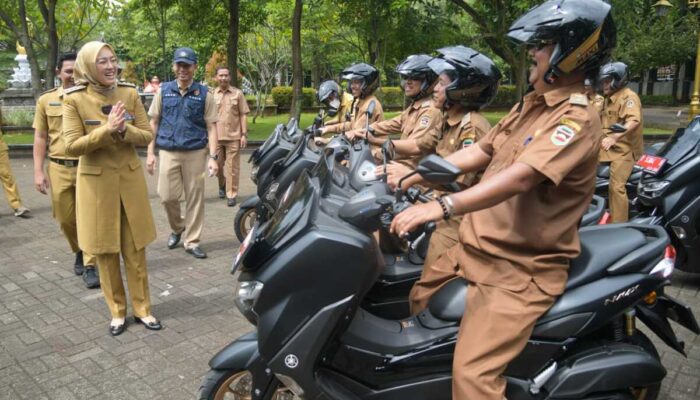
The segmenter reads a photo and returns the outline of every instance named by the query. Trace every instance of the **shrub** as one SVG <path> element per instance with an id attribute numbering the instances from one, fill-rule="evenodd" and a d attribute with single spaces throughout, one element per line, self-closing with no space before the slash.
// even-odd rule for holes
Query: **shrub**
<path id="1" fill-rule="evenodd" d="M 516 89 L 514 85 L 500 85 L 496 96 L 489 106 L 491 108 L 510 108 L 516 103 L 520 100 L 516 95 Z"/>
<path id="2" fill-rule="evenodd" d="M 15 109 L 17 110 L 6 111 L 2 113 L 2 124 L 9 126 L 21 126 L 26 127 L 32 125 L 34 118 L 34 111 L 31 111 L 23 109 Z"/>
<path id="3" fill-rule="evenodd" d="M 643 106 L 673 106 L 678 105 L 678 101 L 677 101 L 670 95 L 641 95 L 640 99 Z"/>
<path id="4" fill-rule="evenodd" d="M 374 93 L 381 102 L 384 107 L 394 106 L 403 107 L 404 103 L 404 95 L 403 90 L 399 87 L 381 87 Z"/>
<path id="5" fill-rule="evenodd" d="M 281 108 L 288 108 L 291 106 L 292 92 L 292 87 L 286 86 L 281 87 L 272 87 L 271 93 L 274 103 L 278 105 Z M 316 91 L 312 88 L 302 88 L 302 107 L 312 107 L 316 106 Z"/>

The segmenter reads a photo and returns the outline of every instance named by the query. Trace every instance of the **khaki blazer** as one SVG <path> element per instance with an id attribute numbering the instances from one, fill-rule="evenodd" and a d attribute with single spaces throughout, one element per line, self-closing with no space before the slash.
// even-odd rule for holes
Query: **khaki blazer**
<path id="1" fill-rule="evenodd" d="M 148 122 L 144 108 L 134 86 L 120 83 L 117 88 L 107 93 L 101 93 L 88 86 L 77 86 L 65 91 L 63 110 L 63 139 L 65 143 L 67 156 L 79 156 L 77 184 L 77 207 L 78 238 L 81 249 L 92 254 L 120 253 L 121 249 L 121 230 L 120 217 L 123 209 L 131 227 L 136 250 L 142 249 L 155 239 L 156 233 L 143 170 L 135 146 L 147 146 L 153 139 L 153 133 Z M 124 135 L 111 131 L 108 126 L 104 106 L 116 104 L 121 99 L 129 114 Z"/>

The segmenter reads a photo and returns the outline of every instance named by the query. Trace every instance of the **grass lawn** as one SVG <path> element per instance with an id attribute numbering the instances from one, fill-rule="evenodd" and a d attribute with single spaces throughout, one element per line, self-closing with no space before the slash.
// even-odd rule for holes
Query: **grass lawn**
<path id="1" fill-rule="evenodd" d="M 252 123 L 252 119 L 249 119 L 249 140 L 258 141 L 265 140 L 278 123 L 288 123 L 288 114 L 280 115 L 258 118 L 255 124 Z M 33 143 L 33 133 L 29 132 L 14 132 L 7 133 L 2 137 L 7 144 L 29 144 Z M 484 113 L 485 117 L 493 126 L 506 115 L 507 111 L 489 111 Z M 306 113 L 301 116 L 300 127 L 305 128 L 311 125 L 316 115 L 312 113 Z M 654 127 L 647 127 L 644 131 L 644 135 L 651 134 L 672 134 L 672 130 Z M 398 112 L 386 112 L 384 118 L 389 119 L 399 114 Z"/>

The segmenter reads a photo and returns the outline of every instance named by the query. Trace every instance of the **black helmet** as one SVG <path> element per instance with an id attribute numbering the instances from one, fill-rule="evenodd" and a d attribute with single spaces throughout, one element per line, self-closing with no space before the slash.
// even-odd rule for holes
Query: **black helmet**
<path id="1" fill-rule="evenodd" d="M 417 55 L 410 55 L 396 67 L 396 71 L 401 77 L 402 81 L 406 79 L 411 79 L 422 80 L 421 89 L 419 94 L 412 99 L 415 100 L 422 98 L 431 93 L 432 88 L 437 80 L 437 75 L 427 64 L 434 58 L 424 54 L 419 54 Z"/>
<path id="2" fill-rule="evenodd" d="M 599 79 L 602 83 L 603 80 L 611 78 L 612 80 L 610 87 L 612 91 L 616 91 L 624 87 L 628 82 L 628 66 L 621 62 L 613 62 L 602 66 L 600 70 Z"/>
<path id="3" fill-rule="evenodd" d="M 550 69 L 545 76 L 545 82 L 552 82 L 559 76 L 579 71 L 587 72 L 596 69 L 607 61 L 616 44 L 616 30 L 610 10 L 611 6 L 601 0 L 549 0 L 533 8 L 513 23 L 509 29 L 508 37 L 518 43 L 531 45 L 556 44 L 550 60 Z"/>
<path id="4" fill-rule="evenodd" d="M 361 92 L 363 98 L 370 95 L 379 87 L 379 72 L 374 66 L 364 63 L 357 63 L 359 64 L 354 64 L 342 71 L 341 79 L 348 81 L 347 89 L 350 93 L 350 84 L 352 80 L 358 80 L 362 81 Z"/>
<path id="5" fill-rule="evenodd" d="M 327 80 L 322 83 L 319 87 L 317 94 L 317 99 L 320 104 L 327 106 L 327 112 L 331 117 L 336 115 L 339 109 L 341 103 L 340 100 L 340 87 L 335 81 L 331 80 Z M 335 93 L 335 99 L 328 101 L 330 96 L 333 93 Z"/>
<path id="6" fill-rule="evenodd" d="M 437 50 L 438 56 L 429 62 L 430 68 L 437 74 L 445 73 L 453 80 L 445 89 L 448 104 L 460 104 L 469 110 L 478 110 L 489 104 L 497 93 L 501 74 L 493 61 L 488 57 L 470 48 L 461 45 L 442 48 Z"/>

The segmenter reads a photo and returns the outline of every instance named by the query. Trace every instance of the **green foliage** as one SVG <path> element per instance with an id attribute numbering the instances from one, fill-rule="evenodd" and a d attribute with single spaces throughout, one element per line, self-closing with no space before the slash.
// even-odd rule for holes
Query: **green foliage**
<path id="1" fill-rule="evenodd" d="M 374 93 L 380 101 L 384 107 L 388 107 L 393 106 L 403 107 L 404 103 L 404 95 L 403 90 L 399 87 L 381 87 Z"/>
<path id="2" fill-rule="evenodd" d="M 27 110 L 21 109 L 14 109 L 16 110 L 4 111 L 2 117 L 2 121 L 3 125 L 12 126 L 31 126 L 33 122 L 34 118 L 34 111 Z"/>
<path id="3" fill-rule="evenodd" d="M 674 106 L 679 103 L 670 95 L 641 95 L 640 100 L 643 106 Z"/>
<path id="4" fill-rule="evenodd" d="M 271 93 L 274 103 L 278 105 L 281 108 L 289 108 L 291 104 L 292 94 L 292 87 L 285 86 L 272 87 Z M 315 106 L 316 89 L 311 88 L 303 88 L 302 101 L 302 107 L 311 107 Z"/>
<path id="5" fill-rule="evenodd" d="M 513 85 L 500 85 L 496 96 L 488 108 L 510 108 L 516 103 L 520 100 L 517 95 L 516 87 Z"/>

